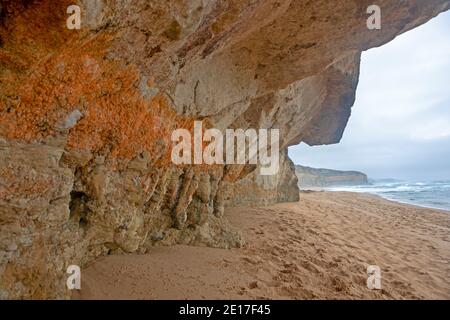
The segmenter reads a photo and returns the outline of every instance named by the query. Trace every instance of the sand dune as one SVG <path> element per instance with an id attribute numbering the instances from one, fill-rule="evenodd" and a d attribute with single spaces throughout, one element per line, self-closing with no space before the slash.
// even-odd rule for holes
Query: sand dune
<path id="1" fill-rule="evenodd" d="M 450 213 L 395 203 L 370 195 L 339 192 L 302 193 L 300 203 L 280 204 L 264 208 L 229 208 L 226 214 L 233 225 L 241 231 L 247 244 L 242 248 L 228 250 L 188 246 L 156 247 L 146 255 L 106 256 L 82 271 L 82 290 L 73 298 L 88 299 L 355 299 L 450 299 Z M 382 290 L 369 290 L 366 286 L 366 269 L 368 265 L 377 265 L 381 268 Z"/>

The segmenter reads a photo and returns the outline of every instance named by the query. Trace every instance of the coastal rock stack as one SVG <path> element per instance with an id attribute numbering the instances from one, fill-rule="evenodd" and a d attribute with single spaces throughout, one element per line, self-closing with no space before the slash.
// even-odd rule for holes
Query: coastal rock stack
<path id="1" fill-rule="evenodd" d="M 112 253 L 145 253 L 150 246 L 180 243 L 228 248 L 242 244 L 242 238 L 231 229 L 223 215 L 225 205 L 260 205 L 299 199 L 294 167 L 287 155 L 287 147 L 302 142 L 315 145 L 339 142 L 351 112 L 358 80 L 361 51 L 383 44 L 450 8 L 449 0 L 377 0 L 382 12 L 382 29 L 367 29 L 367 7 L 373 3 L 363 0 L 256 0 L 109 1 L 105 0 L 0 0 L 0 298 L 67 298 L 66 271 L 69 264 L 82 266 L 100 256 Z M 175 165 L 170 160 L 171 134 L 177 127 L 189 128 L 195 120 L 202 120 L 205 126 L 222 130 L 230 128 L 280 129 L 280 164 L 278 174 L 271 176 L 257 175 L 258 165 Z M 77 4 L 81 9 L 81 29 L 67 29 L 67 7 Z"/>

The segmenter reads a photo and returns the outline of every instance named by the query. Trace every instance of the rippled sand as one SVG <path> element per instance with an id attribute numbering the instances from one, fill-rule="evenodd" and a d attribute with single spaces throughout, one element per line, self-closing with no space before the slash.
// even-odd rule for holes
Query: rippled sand
<path id="1" fill-rule="evenodd" d="M 82 291 L 73 297 L 85 299 L 299 299 L 450 299 L 450 213 L 395 203 L 371 195 L 340 192 L 313 192 L 301 194 L 301 201 L 297 203 L 280 204 L 264 208 L 228 208 L 226 214 L 233 225 L 240 230 L 246 241 L 245 247 L 229 250 L 186 246 L 156 247 L 145 255 L 109 256 L 102 258 L 82 271 Z M 366 270 L 368 265 L 377 265 L 381 268 L 382 290 L 368 290 L 366 284 Z"/>

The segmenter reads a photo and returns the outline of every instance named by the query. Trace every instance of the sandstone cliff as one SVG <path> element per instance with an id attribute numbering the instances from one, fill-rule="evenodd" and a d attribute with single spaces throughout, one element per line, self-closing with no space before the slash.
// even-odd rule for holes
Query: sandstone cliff
<path id="1" fill-rule="evenodd" d="M 368 180 L 367 175 L 361 172 L 355 171 L 343 171 L 327 169 L 319 169 L 296 165 L 295 168 L 298 179 L 298 184 L 300 189 L 316 188 L 320 188 L 338 186 L 345 186 L 364 185 L 368 184 Z"/>
<path id="2" fill-rule="evenodd" d="M 378 0 L 383 13 L 382 30 L 368 30 L 366 9 L 373 2 L 364 0 L 309 1 L 297 0 L 135 0 L 0 0 L 0 298 L 64 298 L 69 294 L 65 287 L 65 270 L 69 264 L 84 265 L 99 256 L 115 252 L 144 252 L 151 245 L 181 243 L 226 247 L 240 245 L 242 240 L 228 225 L 223 215 L 224 205 L 259 204 L 298 200 L 298 190 L 293 165 L 286 154 L 286 147 L 303 142 L 313 145 L 335 143 L 340 140 L 354 102 L 361 52 L 392 40 L 395 36 L 418 26 L 450 7 L 450 0 Z M 257 166 L 174 166 L 170 160 L 170 134 L 175 128 L 191 126 L 194 120 L 202 120 L 206 126 L 217 128 L 277 128 L 281 130 L 280 172 L 274 176 L 261 177 L 256 174 Z M 82 7 L 82 30 L 66 29 L 67 7 L 75 2 Z"/>

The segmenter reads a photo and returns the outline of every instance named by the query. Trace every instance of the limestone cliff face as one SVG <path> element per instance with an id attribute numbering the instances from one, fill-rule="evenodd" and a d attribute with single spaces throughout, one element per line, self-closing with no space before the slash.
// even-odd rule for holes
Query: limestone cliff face
<path id="1" fill-rule="evenodd" d="M 368 179 L 367 175 L 361 172 L 355 171 L 344 171 L 325 169 L 319 169 L 296 165 L 295 168 L 299 183 L 298 184 L 300 189 L 315 188 L 331 187 L 340 186 L 345 186 L 364 185 L 368 184 Z"/>
<path id="2" fill-rule="evenodd" d="M 145 252 L 151 245 L 181 243 L 226 247 L 240 245 L 242 240 L 227 224 L 222 212 L 225 205 L 254 205 L 299 199 L 293 165 L 286 154 L 287 147 L 302 141 L 312 145 L 334 143 L 340 140 L 355 98 L 361 51 L 386 43 L 396 36 L 421 24 L 450 7 L 449 0 L 376 1 L 383 11 L 382 30 L 375 31 L 366 29 L 366 9 L 373 1 L 358 0 L 314 1 L 288 0 L 175 0 L 116 0 L 0 0 L 0 298 L 61 298 L 69 295 L 65 287 L 65 269 L 72 264 L 83 265 L 99 256 L 113 252 Z M 174 166 L 170 160 L 171 132 L 177 128 L 190 128 L 194 120 L 202 120 L 208 128 L 279 128 L 281 133 L 280 170 L 276 176 L 262 177 L 257 174 L 257 166 Z M 66 29 L 67 6 L 75 3 L 82 7 L 82 30 Z"/>

